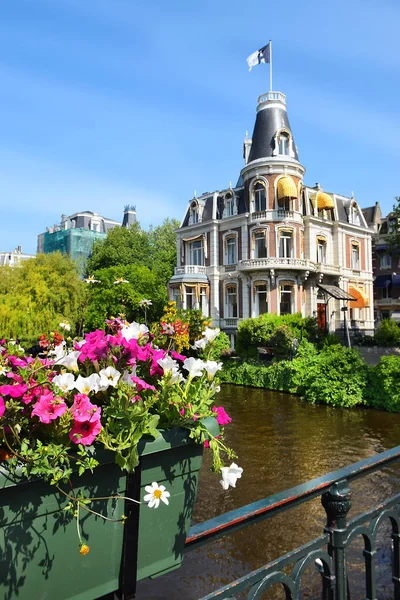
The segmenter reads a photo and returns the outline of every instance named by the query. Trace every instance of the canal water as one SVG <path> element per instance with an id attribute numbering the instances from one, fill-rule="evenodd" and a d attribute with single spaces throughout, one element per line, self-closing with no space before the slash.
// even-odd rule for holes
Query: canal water
<path id="1" fill-rule="evenodd" d="M 226 441 L 238 454 L 237 463 L 245 470 L 236 488 L 223 491 L 217 475 L 209 472 L 211 461 L 207 450 L 200 478 L 198 495 L 193 521 L 198 523 L 373 455 L 400 444 L 400 414 L 363 409 L 342 409 L 311 405 L 291 395 L 257 389 L 225 385 L 220 392 L 218 404 L 223 405 L 234 421 L 226 428 Z M 158 579 L 139 582 L 137 600 L 195 600 L 231 581 L 263 565 L 321 534 L 325 523 L 325 514 L 318 498 L 259 524 L 249 526 L 231 536 L 216 541 L 207 546 L 186 554 L 182 568 Z M 400 489 L 400 466 L 394 465 L 351 484 L 353 495 L 349 519 Z M 379 590 L 378 599 L 387 600 L 393 597 L 390 567 L 390 533 L 388 527 L 383 527 L 380 536 L 381 542 L 377 557 Z M 348 554 L 352 599 L 363 598 L 363 561 L 361 540 L 357 540 L 351 547 Z M 321 598 L 321 588 L 319 576 L 311 567 L 304 579 L 303 597 L 309 599 Z M 282 591 L 276 588 L 262 598 L 284 598 Z"/>

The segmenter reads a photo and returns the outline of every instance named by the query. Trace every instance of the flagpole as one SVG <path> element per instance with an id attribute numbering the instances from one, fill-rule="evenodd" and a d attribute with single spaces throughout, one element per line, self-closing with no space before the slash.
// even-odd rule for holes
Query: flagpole
<path id="1" fill-rule="evenodd" d="M 272 91 L 272 40 L 269 40 L 270 50 L 270 91 Z"/>

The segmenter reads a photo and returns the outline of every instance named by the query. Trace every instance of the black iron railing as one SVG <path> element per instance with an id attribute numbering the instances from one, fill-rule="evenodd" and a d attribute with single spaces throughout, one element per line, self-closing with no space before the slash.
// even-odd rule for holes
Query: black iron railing
<path id="1" fill-rule="evenodd" d="M 364 539 L 365 581 L 365 600 L 376 600 L 376 575 L 375 570 L 377 533 L 382 523 L 389 521 L 391 525 L 392 549 L 392 576 L 394 600 L 400 600 L 400 492 L 347 523 L 347 514 L 351 506 L 351 494 L 349 483 L 384 467 L 400 458 L 400 446 L 264 499 L 194 526 L 190 529 L 185 547 L 189 551 L 223 536 L 230 534 L 250 524 L 270 518 L 278 513 L 288 510 L 320 495 L 327 517 L 323 535 L 268 564 L 205 596 L 200 600 L 235 600 L 237 594 L 245 592 L 247 600 L 257 600 L 272 586 L 278 583 L 283 586 L 287 599 L 300 599 L 302 578 L 306 568 L 312 564 L 316 565 L 321 575 L 321 597 L 325 600 L 345 600 L 349 598 L 347 577 L 346 548 L 358 535 Z"/>

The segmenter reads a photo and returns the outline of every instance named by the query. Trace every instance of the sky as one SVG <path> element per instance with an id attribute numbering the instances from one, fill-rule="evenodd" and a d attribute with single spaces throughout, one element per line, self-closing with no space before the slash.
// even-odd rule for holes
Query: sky
<path id="1" fill-rule="evenodd" d="M 286 94 L 288 113 L 300 160 L 306 169 L 305 184 L 320 183 L 324 190 L 350 196 L 353 191 L 362 208 L 379 202 L 385 215 L 392 209 L 395 196 L 400 195 L 399 173 L 400 155 L 400 53 L 397 46 L 400 5 L 397 0 L 336 0 L 332 2 L 288 0 L 284 3 L 270 0 L 203 0 L 196 2 L 177 0 L 5 0 L 0 5 L 0 252 L 21 245 L 25 253 L 36 253 L 37 235 L 60 220 L 61 215 L 88 209 L 121 222 L 125 204 L 135 204 L 141 226 L 158 225 L 168 216 L 181 220 L 192 194 L 223 189 L 236 182 L 243 164 L 242 147 L 246 130 L 252 133 L 258 96 L 269 90 L 269 65 L 258 65 L 249 73 L 245 57 L 273 39 L 273 88 Z"/>

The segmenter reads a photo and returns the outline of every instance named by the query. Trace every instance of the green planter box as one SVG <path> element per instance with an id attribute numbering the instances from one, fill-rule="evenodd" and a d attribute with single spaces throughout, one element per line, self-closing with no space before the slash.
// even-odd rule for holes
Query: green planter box
<path id="1" fill-rule="evenodd" d="M 129 556 L 123 555 L 125 527 L 120 522 L 112 523 L 81 510 L 81 527 L 84 539 L 91 551 L 85 556 L 80 556 L 75 521 L 63 509 L 67 500 L 44 481 L 11 480 L 4 466 L 0 470 L 0 598 L 6 600 L 54 600 L 93 600 L 119 589 L 121 571 L 134 569 Z M 187 532 L 189 528 L 197 490 L 198 474 L 202 460 L 202 447 L 191 442 L 187 430 L 171 429 L 163 432 L 157 440 L 143 440 L 140 444 L 140 500 L 145 494 L 144 487 L 155 481 L 164 485 L 171 494 L 169 506 L 161 503 L 159 509 L 150 509 L 144 504 L 140 505 L 137 571 L 137 580 L 160 575 L 180 566 Z M 114 456 L 102 451 L 98 457 L 101 463 L 92 474 L 86 474 L 73 480 L 75 493 L 81 489 L 86 496 L 103 497 L 117 494 L 126 495 L 127 477 L 113 461 Z M 92 509 L 113 519 L 120 519 L 126 512 L 123 501 L 110 500 L 91 503 Z M 218 432 L 218 426 L 212 418 L 208 428 L 215 436 Z"/>

